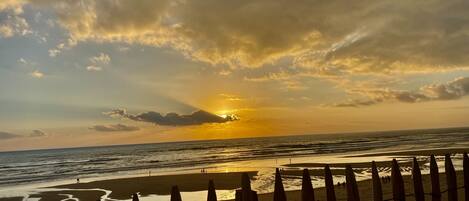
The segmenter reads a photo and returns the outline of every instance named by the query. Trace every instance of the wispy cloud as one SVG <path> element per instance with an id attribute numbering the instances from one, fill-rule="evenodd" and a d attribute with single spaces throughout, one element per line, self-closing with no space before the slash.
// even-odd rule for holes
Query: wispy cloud
<path id="1" fill-rule="evenodd" d="M 38 70 L 34 70 L 30 75 L 35 78 L 43 78 L 44 77 L 44 73 L 43 73 Z"/>
<path id="2" fill-rule="evenodd" d="M 408 103 L 414 103 L 432 101 L 455 100 L 459 99 L 465 96 L 469 95 L 469 77 L 461 77 L 443 84 L 433 84 L 424 86 L 417 90 L 411 91 L 402 90 L 382 89 L 358 89 L 350 90 L 351 93 L 355 93 L 364 96 L 367 100 L 359 99 L 354 99 L 334 104 L 331 106 L 340 107 L 357 107 L 374 105 L 379 103 L 386 102 L 394 101 Z"/>
<path id="3" fill-rule="evenodd" d="M 57 44 L 55 48 L 49 49 L 48 52 L 50 57 L 56 57 L 64 50 L 70 49 L 71 48 L 77 45 L 77 41 L 76 40 L 72 38 L 69 38 L 65 41 L 67 42 L 64 42 Z"/>
<path id="4" fill-rule="evenodd" d="M 23 58 L 21 58 L 17 60 L 18 63 L 23 65 L 27 65 L 30 63 Z"/>
<path id="5" fill-rule="evenodd" d="M 96 125 L 89 128 L 89 129 L 102 132 L 112 132 L 129 131 L 135 131 L 140 130 L 140 128 L 135 126 L 131 126 L 122 124 L 114 124 L 112 125 Z"/>
<path id="6" fill-rule="evenodd" d="M 111 59 L 109 55 L 104 53 L 100 53 L 99 55 L 89 58 L 89 61 L 92 63 L 86 67 L 86 70 L 91 71 L 102 71 L 103 69 L 102 65 L 103 66 L 108 65 L 111 61 Z"/>
<path id="7" fill-rule="evenodd" d="M 44 131 L 38 130 L 33 130 L 30 134 L 26 135 L 20 135 L 12 133 L 6 132 L 4 132 L 0 131 L 0 140 L 4 140 L 18 138 L 33 138 L 49 136 Z"/>
<path id="8" fill-rule="evenodd" d="M 44 137 L 49 135 L 43 131 L 39 130 L 33 130 L 29 135 L 29 137 Z"/>
<path id="9" fill-rule="evenodd" d="M 223 93 L 218 95 L 220 96 L 224 99 L 230 101 L 243 101 L 244 99 L 235 95 L 231 94 L 225 94 Z"/>
<path id="10" fill-rule="evenodd" d="M 20 137 L 19 135 L 14 134 L 6 132 L 0 132 L 0 140 L 4 140 L 9 139 Z"/>
<path id="11" fill-rule="evenodd" d="M 98 55 L 90 58 L 91 63 L 96 64 L 110 64 L 108 63 L 112 60 L 111 59 L 109 55 L 104 53 L 101 53 Z"/>
<path id="12" fill-rule="evenodd" d="M 102 67 L 91 65 L 90 65 L 86 67 L 86 70 L 91 71 L 102 71 Z"/>

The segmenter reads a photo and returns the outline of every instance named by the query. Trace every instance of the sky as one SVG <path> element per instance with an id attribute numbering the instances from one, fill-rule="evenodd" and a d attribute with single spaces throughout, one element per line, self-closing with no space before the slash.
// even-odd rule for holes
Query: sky
<path id="1" fill-rule="evenodd" d="M 446 1 L 438 0 L 415 1 L 399 0 L 300 0 L 296 1 L 278 0 L 157 0 L 1 0 L 0 5 L 0 151 L 15 150 L 217 139 L 307 134 L 468 126 L 469 109 L 469 1 L 461 0 Z"/>

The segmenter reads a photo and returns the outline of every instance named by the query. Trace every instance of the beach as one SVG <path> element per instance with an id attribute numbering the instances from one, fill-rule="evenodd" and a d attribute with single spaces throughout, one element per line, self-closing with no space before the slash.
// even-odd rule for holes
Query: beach
<path id="1" fill-rule="evenodd" d="M 102 198 L 116 200 L 130 200 L 132 194 L 138 192 L 142 200 L 167 200 L 172 186 L 177 184 L 185 200 L 192 201 L 203 199 L 206 194 L 209 180 L 214 180 L 220 200 L 233 200 L 234 190 L 240 188 L 242 172 L 213 172 L 201 173 L 191 173 L 167 175 L 146 176 L 101 180 L 79 183 L 72 183 L 44 188 L 42 192 L 31 194 L 28 199 L 33 199 L 46 201 L 59 200 L 65 200 L 69 198 L 75 198 L 79 200 L 97 200 Z M 288 201 L 300 201 L 300 182 L 303 168 L 309 168 L 317 200 L 325 200 L 325 193 L 323 181 L 323 168 L 326 163 L 287 163 L 281 165 L 283 182 L 286 187 Z M 430 179 L 425 165 L 428 161 L 426 156 L 436 152 L 437 158 L 446 153 L 452 153 L 454 159 L 461 153 L 469 151 L 467 148 L 456 148 L 458 149 L 430 150 L 390 152 L 382 155 L 391 156 L 398 156 L 402 157 L 399 164 L 404 177 L 406 192 L 411 194 L 413 190 L 411 178 L 407 171 L 411 168 L 412 162 L 403 159 L 415 156 L 416 153 L 421 154 L 418 161 L 423 173 L 423 181 L 425 192 L 430 192 Z M 370 172 L 370 162 L 348 163 L 329 163 L 336 183 L 343 182 L 345 164 L 349 164 L 353 167 L 357 175 L 363 175 L 357 177 L 361 200 L 371 200 L 371 180 L 364 175 Z M 262 176 L 260 171 L 248 171 L 254 189 L 269 188 L 259 191 L 259 201 L 272 201 L 272 185 L 263 186 L 258 184 L 267 176 Z M 391 161 L 387 160 L 376 163 L 381 176 L 389 175 Z M 345 186 L 335 185 L 337 200 L 346 200 L 346 191 Z M 382 182 L 384 199 L 392 198 L 390 182 Z M 441 172 L 445 169 L 440 167 L 440 185 L 443 192 L 446 188 L 446 179 L 445 174 Z M 20 197 L 12 197 L 8 198 L 0 198 L 0 201 L 17 201 L 24 200 Z M 457 170 L 459 187 L 463 184 L 462 172 Z M 455 166 L 459 167 L 460 160 L 453 159 Z M 462 189 L 459 189 L 460 199 L 464 197 Z M 446 194 L 442 194 L 444 201 Z M 362 154 L 355 157 L 363 157 Z M 273 171 L 268 174 L 273 175 Z M 353 158 L 351 155 L 346 157 Z M 157 195 L 159 197 L 151 197 Z"/>
<path id="2" fill-rule="evenodd" d="M 241 172 L 248 172 L 251 179 L 252 189 L 258 192 L 260 200 L 271 200 L 275 177 L 275 169 L 280 168 L 288 200 L 298 200 L 301 185 L 302 169 L 308 168 L 311 176 L 311 180 L 316 191 L 317 200 L 324 200 L 324 168 L 326 164 L 330 166 L 335 184 L 345 182 L 344 166 L 352 165 L 364 201 L 370 196 L 371 161 L 375 160 L 380 176 L 390 176 L 392 159 L 397 159 L 407 183 L 406 188 L 411 188 L 409 177 L 412 167 L 412 158 L 416 157 L 424 178 L 424 184 L 428 189 L 429 155 L 435 154 L 440 173 L 444 171 L 444 154 L 450 153 L 457 172 L 462 171 L 462 153 L 469 152 L 467 145 L 467 134 L 459 134 L 430 135 L 418 138 L 405 135 L 386 136 L 382 137 L 358 136 L 339 138 L 335 136 L 319 139 L 307 136 L 249 139 L 222 141 L 192 142 L 125 146 L 18 152 L 6 155 L 9 159 L 30 157 L 33 162 L 28 161 L 0 166 L 0 171 L 4 172 L 2 183 L 14 182 L 9 186 L 0 188 L 0 201 L 8 201 L 103 200 L 116 200 L 131 201 L 131 194 L 138 193 L 141 201 L 164 201 L 169 199 L 172 185 L 178 185 L 183 201 L 193 201 L 206 200 L 209 179 L 214 179 L 218 200 L 233 200 L 236 189 L 240 188 Z M 340 201 L 345 195 L 344 186 L 336 186 L 336 194 Z M 390 192 L 389 183 L 383 183 L 384 199 L 389 198 Z M 35 180 L 45 181 L 41 183 L 33 183 L 29 186 L 22 187 L 22 182 Z M 446 138 L 449 136 L 460 139 L 457 144 Z M 443 190 L 446 181 L 443 176 L 440 182 Z M 12 171 L 19 167 L 27 172 Z M 42 173 L 34 178 L 35 172 Z M 75 180 L 80 177 L 80 184 Z"/>
<path id="3" fill-rule="evenodd" d="M 207 189 L 208 179 L 214 179 L 217 190 L 224 190 L 239 188 L 240 184 L 241 173 L 211 173 L 205 174 L 196 174 L 172 175 L 122 179 L 108 180 L 79 184 L 74 184 L 51 187 L 54 188 L 68 188 L 72 190 L 49 191 L 31 196 L 31 198 L 40 198 L 40 200 L 61 200 L 65 199 L 70 195 L 81 200 L 99 200 L 106 192 L 99 190 L 82 190 L 85 189 L 106 189 L 112 191 L 108 198 L 122 200 L 128 200 L 133 192 L 140 192 L 140 195 L 144 197 L 153 194 L 167 195 L 170 191 L 172 184 L 177 184 L 181 191 L 204 191 Z M 358 182 L 361 199 L 362 201 L 372 200 L 371 180 L 364 180 Z M 390 182 L 382 182 L 384 200 L 392 198 L 392 190 Z M 337 200 L 346 200 L 346 187 L 335 185 L 335 189 Z M 301 191 L 286 191 L 288 200 L 293 201 L 301 201 Z M 320 187 L 314 189 L 316 200 L 325 200 L 325 187 Z M 431 185 L 429 175 L 423 175 L 424 192 L 430 192 Z M 408 175 L 404 177 L 406 192 L 413 192 L 411 177 Z M 273 200 L 273 193 L 259 194 L 259 201 L 269 201 Z M 446 178 L 444 174 L 440 174 L 440 180 L 441 190 L 446 190 Z M 457 171 L 459 187 L 463 184 L 463 180 L 462 171 Z M 18 197 L 16 198 L 0 198 L 0 201 L 19 201 L 23 199 Z M 458 191 L 461 201 L 464 197 L 464 193 L 462 188 Z M 442 193 L 442 201 L 446 200 L 446 193 Z M 257 174 L 255 172 L 248 172 L 251 177 Z M 430 199 L 429 194 L 426 199 Z M 80 190 L 73 190 L 74 189 L 82 189 Z M 410 200 L 414 199 L 410 197 Z"/>

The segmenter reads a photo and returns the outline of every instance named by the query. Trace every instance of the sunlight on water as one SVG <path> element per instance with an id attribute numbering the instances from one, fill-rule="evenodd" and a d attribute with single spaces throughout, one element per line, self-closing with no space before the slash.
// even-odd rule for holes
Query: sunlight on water
<path id="1" fill-rule="evenodd" d="M 316 164 L 350 164 L 368 163 L 373 160 L 378 161 L 389 161 L 393 158 L 397 158 L 400 162 L 411 161 L 410 157 L 374 155 L 364 156 L 368 154 L 385 153 L 396 151 L 427 149 L 436 150 L 441 147 L 467 147 L 469 136 L 465 133 L 454 133 L 450 134 L 430 134 L 415 138 L 404 135 L 396 135 L 388 137 L 374 137 L 366 136 L 350 137 L 320 138 L 313 136 L 299 136 L 275 138 L 244 139 L 234 140 L 156 144 L 72 149 L 33 151 L 26 152 L 0 153 L 0 160 L 4 163 L 0 164 L 0 184 L 2 188 L 0 192 L 0 197 L 22 196 L 47 190 L 43 187 L 74 183 L 78 176 L 82 182 L 88 182 L 116 178 L 141 177 L 149 175 L 199 174 L 202 168 L 210 173 L 219 172 L 234 172 L 259 171 L 252 181 L 252 188 L 260 193 L 272 192 L 273 188 L 275 168 L 281 168 L 287 171 L 300 171 L 304 168 L 301 164 L 309 163 Z M 293 175 L 284 175 L 284 185 L 286 190 L 298 190 L 301 186 L 301 177 Z M 181 192 L 185 200 L 199 200 L 206 197 L 206 190 L 195 192 Z M 371 175 L 369 165 L 359 168 L 355 168 L 357 180 L 369 179 Z M 234 189 L 230 190 L 217 191 L 219 198 L 230 199 L 234 198 Z M 315 188 L 324 186 L 324 181 L 321 175 L 312 175 L 312 182 Z M 423 175 L 429 172 L 428 156 L 416 156 L 425 162 L 421 166 Z M 456 170 L 462 169 L 462 154 L 452 156 Z M 168 200 L 168 195 L 151 195 L 140 200 Z M 380 176 L 390 175 L 390 167 L 380 167 Z M 442 173 L 444 170 L 444 157 L 438 156 L 437 161 Z M 345 177 L 341 175 L 334 175 L 334 182 L 344 182 Z M 323 165 L 315 167 L 306 167 L 313 171 L 322 171 Z M 410 174 L 410 167 L 401 167 L 404 175 Z M 331 167 L 332 170 L 343 168 Z M 108 196 L 111 191 L 106 191 Z"/>

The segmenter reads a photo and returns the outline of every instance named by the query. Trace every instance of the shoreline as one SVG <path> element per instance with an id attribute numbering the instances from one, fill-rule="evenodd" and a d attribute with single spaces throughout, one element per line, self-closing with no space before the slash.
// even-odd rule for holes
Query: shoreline
<path id="1" fill-rule="evenodd" d="M 86 183 L 70 184 L 48 187 L 50 189 L 69 189 L 67 190 L 56 190 L 48 191 L 32 195 L 31 198 L 40 198 L 46 200 L 51 200 L 60 196 L 60 194 L 69 194 L 81 200 L 96 200 L 105 195 L 104 189 L 108 191 L 110 192 L 107 198 L 122 200 L 130 199 L 132 194 L 138 192 L 143 197 L 151 195 L 169 195 L 172 186 L 177 184 L 181 192 L 188 192 L 203 191 L 207 189 L 208 182 L 211 178 L 216 182 L 215 185 L 217 190 L 232 190 L 240 187 L 241 176 L 242 172 L 232 172 L 228 173 L 198 173 L 190 174 L 168 175 L 152 176 L 115 179 L 96 181 Z M 255 171 L 247 172 L 251 179 L 257 174 L 256 170 Z M 90 195 L 90 193 L 94 193 L 94 195 Z M 97 189 L 102 189 L 104 190 L 95 190 Z"/>
<path id="2" fill-rule="evenodd" d="M 254 187 L 263 190 L 259 191 L 259 200 L 270 200 L 271 193 L 265 193 L 272 189 L 272 180 L 258 181 L 264 179 L 272 179 L 274 166 L 249 167 L 253 164 L 246 160 L 244 165 L 237 162 L 236 168 L 223 172 L 221 168 L 215 166 L 208 168 L 211 173 L 194 173 L 194 167 L 181 174 L 181 171 L 174 171 L 168 175 L 158 174 L 150 176 L 138 176 L 122 177 L 116 174 L 115 178 L 99 180 L 94 180 L 84 183 L 77 184 L 68 182 L 68 184 L 53 185 L 41 188 L 33 193 L 29 192 L 29 198 L 33 198 L 45 200 L 64 200 L 71 197 L 81 200 L 96 200 L 102 197 L 121 200 L 130 200 L 130 196 L 135 192 L 139 192 L 142 198 L 154 195 L 169 196 L 172 185 L 178 185 L 182 194 L 198 192 L 200 195 L 206 192 L 209 179 L 213 179 L 217 190 L 224 191 L 233 195 L 223 196 L 229 200 L 234 196 L 234 190 L 240 187 L 241 172 L 249 172 L 253 183 L 262 184 Z M 334 182 L 343 182 L 343 169 L 346 164 L 350 164 L 358 174 L 362 175 L 361 181 L 358 181 L 360 190 L 366 192 L 371 189 L 365 186 L 371 181 L 362 176 L 369 173 L 371 159 L 378 158 L 386 159 L 377 163 L 381 176 L 389 175 L 390 165 L 390 156 L 396 156 L 402 169 L 405 178 L 410 177 L 407 173 L 412 164 L 408 159 L 412 156 L 417 156 L 421 167 L 425 186 L 429 174 L 424 171 L 426 167 L 421 165 L 429 161 L 427 155 L 434 154 L 439 156 L 449 152 L 456 154 L 469 151 L 469 148 L 447 148 L 449 149 L 403 151 L 372 154 L 362 154 L 334 156 L 320 156 L 332 159 L 345 159 L 334 163 L 329 163 L 334 175 Z M 303 158 L 298 158 L 298 163 L 288 163 L 288 158 L 282 158 L 277 167 L 283 167 L 282 176 L 285 183 L 289 182 L 291 188 L 286 187 L 287 195 L 293 200 L 299 196 L 298 190 L 291 190 L 302 186 L 291 181 L 301 179 L 301 172 L 303 168 L 309 168 L 313 183 L 320 197 L 322 186 L 321 180 L 325 163 L 314 156 Z M 2 197 L 0 201 L 19 201 L 24 199 L 18 196 Z M 343 193 L 339 185 L 336 192 L 338 199 Z M 440 180 L 442 187 L 447 182 L 443 176 Z M 268 162 L 268 160 L 261 159 L 257 161 Z M 383 190 L 388 187 L 383 185 Z M 453 157 L 453 159 L 459 160 L 459 158 Z M 249 171 L 257 168 L 257 171 Z M 440 172 L 445 170 L 440 168 Z M 262 174 L 258 175 L 262 169 Z M 189 201 L 192 199 L 184 199 Z"/>
<path id="3" fill-rule="evenodd" d="M 201 191 L 207 192 L 208 179 L 214 179 L 217 191 L 240 188 L 240 184 L 241 172 L 235 173 L 217 173 L 172 175 L 168 175 L 163 178 L 160 176 L 153 176 L 146 178 L 140 178 L 126 179 L 122 181 L 116 180 L 107 180 L 103 181 L 79 184 L 73 184 L 51 187 L 51 191 L 41 193 L 30 196 L 29 198 L 39 198 L 46 201 L 51 200 L 62 200 L 67 198 L 66 194 L 82 200 L 96 200 L 105 195 L 106 193 L 100 190 L 94 189 L 95 185 L 108 185 L 115 189 L 110 194 L 108 198 L 122 200 L 130 200 L 130 196 L 133 188 L 146 183 L 146 188 L 148 192 L 140 193 L 141 199 L 147 196 L 156 194 L 161 195 L 169 195 L 172 183 L 165 183 L 168 179 L 178 183 L 181 192 Z M 372 200 L 371 179 L 357 181 L 361 200 L 364 201 Z M 392 198 L 392 191 L 391 182 L 382 182 L 383 196 L 384 200 Z M 301 190 L 290 190 L 285 192 L 289 201 L 301 201 Z M 337 200 L 346 200 L 346 187 L 335 185 L 334 187 Z M 413 194 L 413 185 L 410 175 L 404 175 L 404 184 L 407 194 Z M 316 200 L 325 200 L 325 187 L 320 187 L 314 186 L 314 191 Z M 423 174 L 422 179 L 425 192 L 430 192 L 431 185 L 429 174 Z M 269 201 L 273 200 L 273 192 L 258 194 L 259 201 Z M 446 175 L 440 172 L 440 181 L 441 191 L 446 190 Z M 456 171 L 458 182 L 458 187 L 463 186 L 463 171 Z M 0 198 L 0 201 L 22 201 L 23 197 L 12 197 L 10 198 Z M 459 188 L 458 195 L 460 200 L 464 200 L 464 188 Z M 123 183 L 130 182 L 134 183 L 139 180 L 138 185 L 122 185 Z M 447 193 L 442 193 L 442 201 L 446 200 Z M 258 172 L 250 172 L 251 179 Z M 68 190 L 56 190 L 53 188 L 68 188 Z M 195 183 L 193 179 L 205 179 Z M 162 181 L 164 186 L 154 185 Z M 430 200 L 430 196 L 426 194 L 426 199 Z M 190 180 L 185 182 L 181 182 L 182 179 Z M 152 184 L 151 180 L 158 182 Z M 231 198 L 226 200 L 232 201 Z M 153 180 L 156 178 L 160 180 Z M 284 174 L 283 179 L 285 180 Z"/>
<path id="4" fill-rule="evenodd" d="M 455 154 L 460 154 L 469 152 L 469 148 L 464 148 L 460 147 L 462 148 L 447 148 L 427 149 L 412 150 L 400 151 L 378 152 L 379 153 L 358 154 L 359 155 L 347 156 L 350 157 L 361 157 L 380 156 L 429 156 L 433 154 L 433 155 L 438 156 L 443 156 L 448 153 Z"/>

